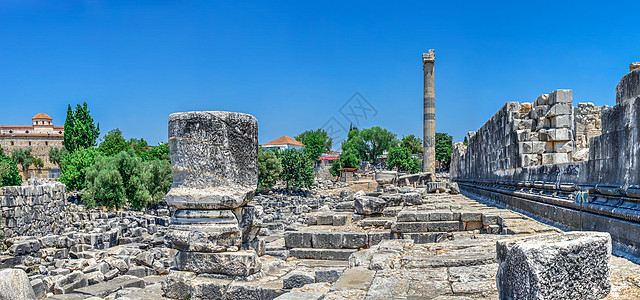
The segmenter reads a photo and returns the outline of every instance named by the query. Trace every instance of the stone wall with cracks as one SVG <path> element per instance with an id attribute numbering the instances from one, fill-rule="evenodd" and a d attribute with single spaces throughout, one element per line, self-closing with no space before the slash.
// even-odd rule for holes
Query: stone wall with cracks
<path id="1" fill-rule="evenodd" d="M 454 145 L 451 167 L 451 179 L 458 182 L 462 191 L 494 199 L 511 208 L 564 225 L 569 229 L 605 231 L 610 232 L 617 247 L 640 258 L 640 237 L 630 237 L 628 233 L 640 231 L 640 68 L 632 69 L 622 79 L 616 88 L 616 105 L 598 107 L 589 103 L 579 103 L 577 107 L 572 107 L 571 90 L 557 90 L 547 95 L 539 96 L 533 104 L 512 102 L 506 104 L 476 132 L 470 132 L 468 146 L 458 143 Z M 616 221 L 615 228 L 610 225 Z"/>
<path id="2" fill-rule="evenodd" d="M 39 237 L 49 234 L 58 234 L 66 229 L 69 224 L 69 205 L 66 199 L 66 186 L 58 182 L 54 182 L 31 186 L 9 186 L 0 188 L 0 194 L 1 224 L 5 238 L 9 238 L 17 236 L 35 236 Z"/>

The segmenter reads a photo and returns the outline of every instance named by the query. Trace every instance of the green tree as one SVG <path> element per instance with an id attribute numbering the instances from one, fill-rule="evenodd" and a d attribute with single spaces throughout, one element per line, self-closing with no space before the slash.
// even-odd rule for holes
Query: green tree
<path id="1" fill-rule="evenodd" d="M 355 154 L 359 160 L 367 160 L 367 147 L 358 129 L 354 127 L 349 131 L 347 140 L 342 143 L 342 147 L 343 153 L 350 152 Z"/>
<path id="2" fill-rule="evenodd" d="M 315 130 L 309 130 L 302 133 L 295 137 L 294 139 L 300 142 L 305 145 L 304 147 L 305 151 L 309 156 L 312 161 L 316 162 L 323 152 L 327 152 L 331 150 L 333 143 L 332 138 L 328 136 L 327 132 L 322 129 Z"/>
<path id="3" fill-rule="evenodd" d="M 170 161 L 170 152 L 169 145 L 166 143 L 161 142 L 156 146 L 151 146 L 149 149 L 149 155 L 152 160 L 158 159 L 163 160 Z"/>
<path id="4" fill-rule="evenodd" d="M 263 191 L 270 190 L 276 183 L 281 174 L 282 170 L 282 164 L 281 159 L 277 156 L 275 152 L 271 150 L 267 150 L 262 147 L 258 147 L 258 190 Z"/>
<path id="5" fill-rule="evenodd" d="M 436 160 L 440 162 L 441 166 L 442 166 L 447 170 L 451 161 L 451 157 L 453 148 L 452 137 L 446 133 L 436 133 L 435 140 L 435 150 Z"/>
<path id="6" fill-rule="evenodd" d="M 33 160 L 34 158 L 32 154 L 32 149 L 30 148 L 18 148 L 13 151 L 11 157 L 14 162 L 18 165 L 21 165 L 24 176 L 24 178 L 28 178 L 28 173 L 29 167 L 33 164 Z"/>
<path id="7" fill-rule="evenodd" d="M 14 186 L 21 185 L 22 182 L 17 165 L 9 156 L 5 155 L 2 148 L 0 148 L 0 177 L 1 179 L 0 186 Z"/>
<path id="8" fill-rule="evenodd" d="M 89 208 L 93 208 L 97 206 L 103 206 L 107 208 L 114 208 L 118 209 L 126 203 L 126 194 L 122 178 L 115 162 L 115 158 L 111 157 L 97 156 L 94 163 L 86 169 L 86 187 L 81 194 L 81 198 L 84 204 Z"/>
<path id="9" fill-rule="evenodd" d="M 355 152 L 351 149 L 348 150 L 343 152 L 340 158 L 340 162 L 341 168 L 353 168 L 358 169 L 359 165 L 361 161 L 357 156 Z"/>
<path id="10" fill-rule="evenodd" d="M 286 150 L 280 153 L 282 165 L 282 170 L 281 177 L 286 183 L 288 188 L 292 187 L 295 188 L 309 188 L 312 186 L 314 178 L 314 173 L 312 165 L 313 162 L 302 151 L 292 150 Z"/>
<path id="11" fill-rule="evenodd" d="M 340 159 L 335 159 L 337 160 L 333 160 L 332 165 L 330 169 L 330 174 L 333 176 L 338 176 L 339 174 L 339 170 L 343 168 L 342 167 Z"/>
<path id="12" fill-rule="evenodd" d="M 94 164 L 96 158 L 104 155 L 101 152 L 94 148 L 80 148 L 76 151 L 67 154 L 62 161 L 61 168 L 61 176 L 60 181 L 65 184 L 69 189 L 80 190 L 85 187 L 85 174 L 87 169 Z"/>
<path id="13" fill-rule="evenodd" d="M 143 177 L 145 186 L 151 197 L 151 202 L 148 204 L 156 204 L 166 196 L 171 186 L 173 180 L 172 176 L 171 165 L 168 160 L 155 159 L 144 163 Z"/>
<path id="14" fill-rule="evenodd" d="M 91 116 L 86 101 L 82 105 L 78 104 L 75 110 L 72 110 L 71 105 L 68 105 L 67 115 L 64 126 L 64 145 L 68 152 L 73 152 L 78 149 L 92 147 L 96 146 L 96 142 L 100 133 L 99 124 L 94 124 L 94 120 Z"/>
<path id="15" fill-rule="evenodd" d="M 35 168 L 39 171 L 44 167 L 44 161 L 39 157 L 33 157 L 32 161 Z"/>
<path id="16" fill-rule="evenodd" d="M 148 161 L 152 159 L 151 154 L 150 156 L 149 146 L 147 142 L 143 139 L 131 138 L 128 142 L 130 146 L 134 151 L 136 155 L 146 161 Z"/>
<path id="17" fill-rule="evenodd" d="M 398 169 L 398 171 L 407 171 L 412 173 L 416 173 L 420 171 L 420 162 L 418 158 L 412 156 L 411 150 L 408 148 L 400 146 L 396 146 L 389 151 L 387 161 L 387 169 L 392 170 L 394 167 Z"/>
<path id="18" fill-rule="evenodd" d="M 466 146 L 468 146 L 468 138 L 466 135 L 464 138 L 463 144 Z"/>
<path id="19" fill-rule="evenodd" d="M 51 147 L 48 154 L 49 158 L 50 161 L 60 167 L 62 162 L 64 158 L 67 154 L 66 148 L 57 148 Z"/>
<path id="20" fill-rule="evenodd" d="M 395 146 L 398 142 L 396 138 L 396 134 L 377 126 L 371 128 L 362 130 L 360 134 L 365 145 L 365 149 L 366 155 L 365 159 L 373 162 L 377 157 L 390 149 Z"/>
<path id="21" fill-rule="evenodd" d="M 129 143 L 124 138 L 120 129 L 116 128 L 108 132 L 103 138 L 102 142 L 99 144 L 98 149 L 107 156 L 114 156 L 122 151 L 126 150 L 130 147 Z"/>
<path id="22" fill-rule="evenodd" d="M 136 156 L 134 149 L 128 149 L 127 151 L 123 151 L 114 156 L 114 161 L 118 170 L 120 173 L 125 190 L 126 197 L 131 205 L 135 209 L 141 209 L 147 206 L 151 201 L 151 195 L 145 187 L 144 175 L 142 175 L 143 167 L 143 161 L 140 157 Z"/>
<path id="23" fill-rule="evenodd" d="M 423 144 L 422 139 L 416 137 L 416 136 L 412 134 L 407 136 L 406 136 L 401 139 L 400 145 L 408 149 L 414 154 L 422 154 L 423 152 Z"/>

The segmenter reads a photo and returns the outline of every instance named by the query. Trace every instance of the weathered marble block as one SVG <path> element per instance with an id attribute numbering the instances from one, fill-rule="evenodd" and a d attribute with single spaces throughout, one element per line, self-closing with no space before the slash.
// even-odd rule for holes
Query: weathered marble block
<path id="1" fill-rule="evenodd" d="M 501 241 L 497 241 L 497 257 L 499 264 L 497 275 L 497 285 L 501 299 L 599 299 L 608 295 L 611 289 L 610 274 L 611 239 L 609 233 L 591 232 L 569 232 L 538 235 Z"/>
<path id="2" fill-rule="evenodd" d="M 166 198 L 169 205 L 178 209 L 232 209 L 245 205 L 253 197 L 257 184 L 257 120 L 252 115 L 230 112 L 207 111 L 199 112 L 174 113 L 169 116 L 169 142 L 173 176 L 173 184 Z"/>

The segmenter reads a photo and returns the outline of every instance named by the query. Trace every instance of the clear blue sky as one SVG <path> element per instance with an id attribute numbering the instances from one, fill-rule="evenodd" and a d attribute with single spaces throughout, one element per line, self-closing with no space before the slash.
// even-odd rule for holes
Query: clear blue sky
<path id="1" fill-rule="evenodd" d="M 533 101 L 540 94 L 563 88 L 574 89 L 574 103 L 588 101 L 601 105 L 615 103 L 615 85 L 628 70 L 629 63 L 640 60 L 640 27 L 637 16 L 640 6 L 638 1 L 591 2 L 587 1 L 441 1 L 388 2 L 302 1 L 221 2 L 211 1 L 51 1 L 0 0 L 0 124 L 16 125 L 29 124 L 31 117 L 40 111 L 51 115 L 56 125 L 63 125 L 67 105 L 86 101 L 103 134 L 117 126 L 128 137 L 143 137 L 151 143 L 166 141 L 168 115 L 174 112 L 198 110 L 227 110 L 253 114 L 259 121 L 259 141 L 264 143 L 284 135 L 294 136 L 305 130 L 320 128 L 333 116 L 348 128 L 338 111 L 356 91 L 362 94 L 377 112 L 359 120 L 361 127 L 381 126 L 401 135 L 422 135 L 423 79 L 421 53 L 433 47 L 436 52 L 436 131 L 451 133 L 460 142 L 467 131 L 476 130 L 507 101 Z"/>

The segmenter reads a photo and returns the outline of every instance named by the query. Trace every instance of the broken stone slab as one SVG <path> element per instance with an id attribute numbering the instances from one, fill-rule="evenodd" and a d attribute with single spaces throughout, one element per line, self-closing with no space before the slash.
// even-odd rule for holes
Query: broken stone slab
<path id="1" fill-rule="evenodd" d="M 187 299 L 191 294 L 191 284 L 192 280 L 196 278 L 196 274 L 192 272 L 180 271 L 172 269 L 166 277 L 162 284 L 162 288 L 164 292 L 166 297 L 174 299 Z"/>
<path id="2" fill-rule="evenodd" d="M 36 299 L 36 295 L 29 280 L 25 271 L 18 269 L 7 269 L 0 271 L 0 299 L 14 300 L 31 299 Z"/>
<path id="3" fill-rule="evenodd" d="M 334 284 L 331 289 L 333 291 L 345 290 L 358 289 L 367 291 L 369 287 L 374 278 L 376 272 L 363 267 L 353 267 L 355 268 L 350 268 L 344 271 L 340 277 Z"/>
<path id="4" fill-rule="evenodd" d="M 302 271 L 296 270 L 289 273 L 283 277 L 283 288 L 288 289 L 299 288 L 309 284 L 315 283 L 315 273 L 310 271 Z"/>
<path id="5" fill-rule="evenodd" d="M 231 209 L 243 206 L 253 197 L 257 184 L 257 120 L 251 115 L 239 113 L 215 111 L 175 113 L 169 116 L 169 145 L 171 149 L 171 157 L 173 177 L 173 186 L 165 198 L 169 206 L 179 209 Z"/>
<path id="6" fill-rule="evenodd" d="M 180 252 L 175 256 L 174 261 L 177 270 L 194 272 L 199 274 L 204 273 L 224 274 L 234 276 L 247 276 L 260 271 L 261 265 L 258 257 L 255 251 L 250 251 L 224 252 L 211 253 L 199 252 Z"/>
<path id="7" fill-rule="evenodd" d="M 84 287 L 88 286 L 88 280 L 85 275 L 85 274 L 80 271 L 75 271 L 64 276 L 57 281 L 54 286 L 54 294 L 66 294 L 70 293 L 75 290 Z"/>
<path id="8" fill-rule="evenodd" d="M 122 289 L 131 287 L 144 288 L 145 286 L 143 279 L 128 275 L 124 275 L 113 279 L 107 282 L 104 282 L 92 285 L 77 289 L 73 292 L 84 295 L 98 297 L 102 298 L 107 296 Z"/>
<path id="9" fill-rule="evenodd" d="M 213 223 L 207 224 L 206 223 L 195 225 L 170 225 L 170 229 L 166 235 L 166 239 L 169 245 L 173 248 L 183 251 L 216 252 L 222 252 L 240 249 L 242 242 L 242 234 L 237 224 L 224 223 L 220 224 Z"/>
<path id="10" fill-rule="evenodd" d="M 593 232 L 568 232 L 560 233 L 544 234 L 513 239 L 498 241 L 496 245 L 497 257 L 499 265 L 497 276 L 497 284 L 501 299 L 600 299 L 608 295 L 611 289 L 610 272 L 611 238 L 609 233 Z"/>
<path id="11" fill-rule="evenodd" d="M 349 260 L 349 256 L 353 253 L 357 251 L 357 249 L 328 249 L 306 248 L 294 248 L 289 250 L 289 255 L 292 257 L 307 259 L 328 260 L 336 260 L 345 261 Z"/>
<path id="12" fill-rule="evenodd" d="M 395 171 L 377 171 L 375 174 L 375 179 L 377 183 L 381 185 L 394 183 L 397 181 L 398 173 Z"/>
<path id="13" fill-rule="evenodd" d="M 358 214 L 366 215 L 370 215 L 383 212 L 384 208 L 386 208 L 386 200 L 377 197 L 365 196 L 359 196 L 355 198 L 354 205 L 355 209 Z"/>

